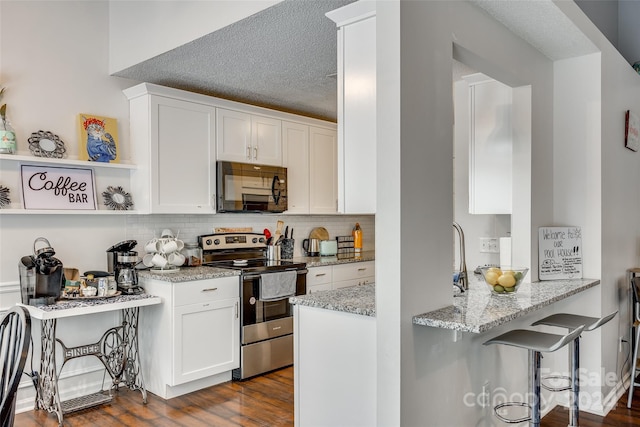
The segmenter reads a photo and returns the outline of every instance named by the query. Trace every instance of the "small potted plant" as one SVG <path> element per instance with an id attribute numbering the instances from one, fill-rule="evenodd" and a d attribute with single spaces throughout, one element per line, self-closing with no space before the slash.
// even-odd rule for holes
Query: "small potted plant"
<path id="1" fill-rule="evenodd" d="M 5 103 L 0 106 L 0 153 L 5 154 L 14 154 L 16 151 L 16 138 L 15 133 L 10 123 L 7 119 L 6 115 L 6 111 L 7 105 Z M 0 91 L 0 100 L 4 92 L 6 88 L 2 88 Z"/>

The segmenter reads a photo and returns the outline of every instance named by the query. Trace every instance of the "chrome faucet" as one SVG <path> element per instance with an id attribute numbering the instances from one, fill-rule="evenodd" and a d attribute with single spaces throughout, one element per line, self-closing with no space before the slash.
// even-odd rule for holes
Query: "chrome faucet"
<path id="1" fill-rule="evenodd" d="M 454 285 L 458 287 L 463 292 L 469 289 L 468 276 L 465 257 L 465 246 L 464 235 L 463 231 L 461 227 L 458 223 L 454 221 L 453 224 L 453 228 L 457 231 L 459 239 L 460 257 L 460 263 L 458 279 L 457 281 L 454 281 Z"/>

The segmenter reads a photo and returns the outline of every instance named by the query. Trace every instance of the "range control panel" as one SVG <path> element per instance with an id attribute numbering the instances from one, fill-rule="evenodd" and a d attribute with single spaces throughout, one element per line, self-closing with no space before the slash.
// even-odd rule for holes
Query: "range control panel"
<path id="1" fill-rule="evenodd" d="M 203 250 L 216 250 L 239 249 L 245 249 L 264 248 L 266 245 L 266 239 L 264 235 L 259 233 L 218 233 L 220 234 L 203 235 L 198 237 L 198 241 Z"/>

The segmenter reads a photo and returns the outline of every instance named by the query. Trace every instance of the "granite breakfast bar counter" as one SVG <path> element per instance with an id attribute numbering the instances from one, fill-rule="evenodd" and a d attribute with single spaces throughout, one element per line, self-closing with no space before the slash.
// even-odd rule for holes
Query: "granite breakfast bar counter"
<path id="1" fill-rule="evenodd" d="M 453 330 L 464 332 L 482 333 L 539 309 L 577 294 L 600 284 L 599 279 L 573 279 L 571 280 L 560 280 L 542 281 L 522 284 L 517 293 L 505 295 L 492 295 L 490 291 L 484 282 L 472 281 L 469 290 L 464 293 L 457 292 L 452 305 L 413 317 L 413 324 Z"/>

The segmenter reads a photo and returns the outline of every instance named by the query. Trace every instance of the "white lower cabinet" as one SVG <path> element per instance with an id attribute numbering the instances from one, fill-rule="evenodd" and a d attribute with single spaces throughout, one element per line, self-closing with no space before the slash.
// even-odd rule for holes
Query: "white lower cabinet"
<path id="1" fill-rule="evenodd" d="M 146 292 L 163 298 L 163 305 L 150 307 L 140 316 L 139 338 L 143 372 L 147 390 L 163 398 L 171 398 L 222 382 L 231 380 L 231 370 L 239 367 L 239 280 L 237 276 L 175 283 L 151 279 L 141 278 L 141 283 Z"/>
<path id="2" fill-rule="evenodd" d="M 375 282 L 375 261 L 364 261 L 360 262 L 338 264 L 330 266 L 312 267 L 308 267 L 307 282 L 307 294 L 319 291 L 328 290 L 333 290 L 347 287 L 365 285 Z"/>
<path id="3" fill-rule="evenodd" d="M 299 305 L 294 305 L 294 417 L 296 426 L 331 426 L 368 427 L 377 425 L 376 410 L 377 377 L 376 366 L 376 318 L 338 311 Z"/>
<path id="4" fill-rule="evenodd" d="M 319 291 L 330 290 L 332 289 L 332 273 L 333 269 L 332 266 L 324 266 L 322 267 L 312 267 L 308 268 L 307 279 L 307 294 Z"/>

